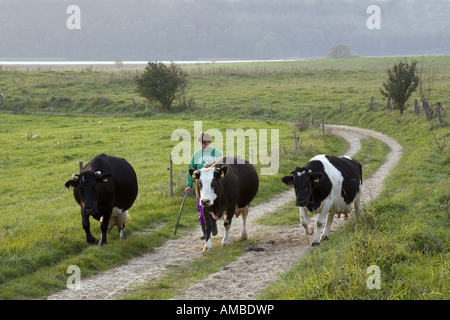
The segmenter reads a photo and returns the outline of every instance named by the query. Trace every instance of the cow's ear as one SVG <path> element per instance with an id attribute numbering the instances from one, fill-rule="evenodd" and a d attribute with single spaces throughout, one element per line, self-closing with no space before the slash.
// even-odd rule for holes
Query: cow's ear
<path id="1" fill-rule="evenodd" d="M 198 180 L 200 177 L 200 170 L 196 170 L 192 168 L 189 169 L 189 174 L 194 180 Z"/>
<path id="2" fill-rule="evenodd" d="M 225 165 L 219 168 L 215 168 L 215 177 L 218 179 L 222 178 L 227 174 L 228 170 L 228 166 Z"/>
<path id="3" fill-rule="evenodd" d="M 97 178 L 97 183 L 106 183 L 110 181 L 112 174 L 106 173 L 107 174 L 102 174 L 101 176 Z"/>
<path id="4" fill-rule="evenodd" d="M 74 179 L 72 180 L 70 180 L 65 183 L 65 187 L 70 189 L 71 186 L 75 188 L 76 187 L 78 186 L 79 182 L 76 178 L 76 180 Z"/>
<path id="5" fill-rule="evenodd" d="M 313 172 L 315 173 L 311 173 L 310 178 L 311 181 L 315 183 L 317 183 L 322 179 L 323 175 L 321 172 Z"/>
<path id="6" fill-rule="evenodd" d="M 292 185 L 293 183 L 293 177 L 292 175 L 290 176 L 286 176 L 281 179 L 282 182 L 288 185 Z"/>

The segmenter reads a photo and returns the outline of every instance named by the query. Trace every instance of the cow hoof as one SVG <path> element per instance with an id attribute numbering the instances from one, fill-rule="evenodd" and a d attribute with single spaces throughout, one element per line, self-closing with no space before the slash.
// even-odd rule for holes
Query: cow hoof
<path id="1" fill-rule="evenodd" d="M 93 237 L 88 239 L 87 238 L 87 242 L 92 245 L 96 245 L 98 244 L 98 240 Z"/>
<path id="2" fill-rule="evenodd" d="M 208 250 L 211 250 L 212 248 L 212 246 L 211 239 L 208 239 L 208 240 L 204 245 L 202 252 L 204 252 Z"/>
<path id="3" fill-rule="evenodd" d="M 202 252 L 211 251 L 212 249 L 212 247 L 208 246 L 205 245 L 202 250 Z"/>
<path id="4" fill-rule="evenodd" d="M 311 245 L 311 247 L 319 246 L 320 244 L 320 242 L 313 242 Z"/>

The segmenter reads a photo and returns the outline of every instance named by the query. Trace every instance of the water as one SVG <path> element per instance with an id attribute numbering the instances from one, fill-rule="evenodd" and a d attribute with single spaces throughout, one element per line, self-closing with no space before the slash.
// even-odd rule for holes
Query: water
<path id="1" fill-rule="evenodd" d="M 116 61 L 76 61 L 54 60 L 56 61 L 48 60 L 31 61 L 13 60 L 6 60 L 4 61 L 0 61 L 0 65 L 7 65 L 11 66 L 20 65 L 53 65 L 57 66 L 68 65 L 118 65 L 121 63 L 116 63 Z M 289 61 L 308 60 L 306 59 L 281 59 L 279 60 L 206 60 L 184 61 L 158 61 L 164 63 L 169 63 L 173 62 L 177 64 L 212 64 L 216 63 L 220 64 L 227 63 L 259 62 L 276 62 Z M 144 65 L 148 63 L 148 61 L 122 61 L 121 64 L 126 65 Z"/>

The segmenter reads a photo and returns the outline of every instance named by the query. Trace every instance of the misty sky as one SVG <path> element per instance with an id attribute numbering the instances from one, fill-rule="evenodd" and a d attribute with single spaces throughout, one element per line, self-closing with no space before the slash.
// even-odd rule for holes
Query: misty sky
<path id="1" fill-rule="evenodd" d="M 74 60 L 193 60 L 216 59 L 281 59 L 325 56 L 333 44 L 347 44 L 355 54 L 365 56 L 450 54 L 450 0 L 380 0 L 376 1 L 356 0 L 337 1 L 315 0 L 100 0 L 93 1 L 81 0 L 0 0 L 0 60 L 47 59 Z"/>

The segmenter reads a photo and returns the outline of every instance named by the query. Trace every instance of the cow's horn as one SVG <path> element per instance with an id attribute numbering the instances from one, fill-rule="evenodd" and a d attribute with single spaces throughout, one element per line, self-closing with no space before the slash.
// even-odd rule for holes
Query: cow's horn
<path id="1" fill-rule="evenodd" d="M 96 171 L 95 174 L 98 178 L 99 177 L 101 176 L 101 171 Z"/>
<path id="2" fill-rule="evenodd" d="M 75 173 L 72 175 L 72 177 L 74 180 L 78 178 L 79 176 L 79 174 Z"/>

